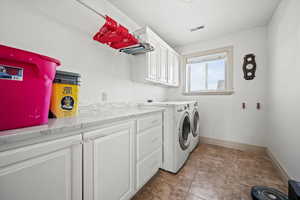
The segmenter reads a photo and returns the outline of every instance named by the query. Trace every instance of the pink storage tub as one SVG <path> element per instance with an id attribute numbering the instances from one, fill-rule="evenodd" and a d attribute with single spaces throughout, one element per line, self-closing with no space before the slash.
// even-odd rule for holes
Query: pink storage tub
<path id="1" fill-rule="evenodd" d="M 60 65 L 60 61 L 55 59 L 34 53 L 1 45 L 0 46 L 0 131 L 5 130 L 25 127 L 29 126 L 40 125 L 48 123 L 48 116 L 52 86 L 52 82 L 55 76 L 56 68 Z"/>

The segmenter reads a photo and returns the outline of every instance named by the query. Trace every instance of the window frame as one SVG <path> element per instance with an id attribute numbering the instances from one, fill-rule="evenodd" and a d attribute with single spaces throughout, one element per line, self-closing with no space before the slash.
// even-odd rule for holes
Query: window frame
<path id="1" fill-rule="evenodd" d="M 183 92 L 184 95 L 192 95 L 190 96 L 199 95 L 230 95 L 234 93 L 233 82 L 233 46 L 230 46 L 226 47 L 215 49 L 184 55 L 183 56 L 184 79 L 184 83 Z M 216 60 L 218 56 L 221 57 L 217 54 L 226 54 L 226 58 L 225 73 L 225 89 L 223 90 L 208 90 L 190 91 L 191 86 L 190 77 L 191 73 L 190 75 L 189 67 L 187 65 L 188 58 L 189 59 L 197 57 L 212 56 L 212 58 L 214 58 L 214 54 L 216 57 L 215 59 L 208 59 L 209 61 L 212 60 Z"/>

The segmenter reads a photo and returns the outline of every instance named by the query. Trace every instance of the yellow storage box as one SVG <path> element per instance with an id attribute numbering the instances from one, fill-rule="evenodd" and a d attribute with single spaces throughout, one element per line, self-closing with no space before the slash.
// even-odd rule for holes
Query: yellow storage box
<path id="1" fill-rule="evenodd" d="M 76 115 L 78 111 L 78 95 L 79 89 L 80 75 L 76 73 L 61 71 L 57 70 L 56 74 L 52 88 L 52 92 L 49 117 L 52 118 L 56 118 L 71 117 Z"/>

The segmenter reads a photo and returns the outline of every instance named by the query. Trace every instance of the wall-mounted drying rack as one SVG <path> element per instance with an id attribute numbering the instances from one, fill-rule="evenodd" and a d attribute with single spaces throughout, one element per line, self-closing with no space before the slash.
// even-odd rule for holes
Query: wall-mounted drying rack
<path id="1" fill-rule="evenodd" d="M 104 15 L 98 12 L 98 11 L 91 7 L 87 4 L 80 0 L 75 0 L 79 3 L 99 16 L 105 20 L 105 23 L 100 29 L 94 36 L 93 39 L 103 44 L 105 44 L 113 48 L 125 53 L 133 55 L 141 54 L 149 52 L 154 50 L 154 48 L 151 44 L 143 42 L 140 42 L 133 34 L 129 33 L 128 29 L 118 23 L 113 19 L 106 15 Z"/>

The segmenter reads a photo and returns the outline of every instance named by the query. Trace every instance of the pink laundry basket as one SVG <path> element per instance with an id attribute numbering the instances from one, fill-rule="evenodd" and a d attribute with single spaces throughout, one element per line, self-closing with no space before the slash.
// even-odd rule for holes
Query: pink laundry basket
<path id="1" fill-rule="evenodd" d="M 5 130 L 44 124 L 48 123 L 48 116 L 50 101 L 52 86 L 52 82 L 55 76 L 56 68 L 61 64 L 58 60 L 34 53 L 1 45 L 0 46 L 0 131 Z"/>

